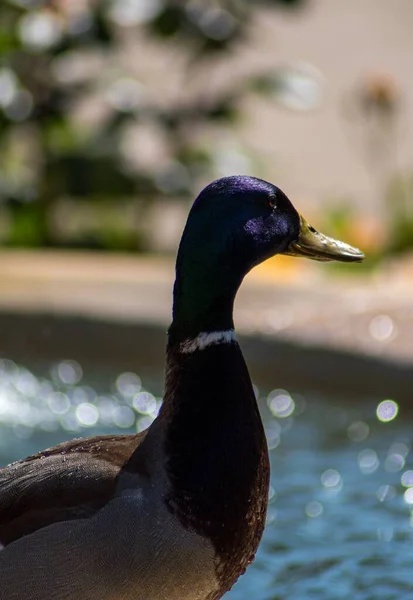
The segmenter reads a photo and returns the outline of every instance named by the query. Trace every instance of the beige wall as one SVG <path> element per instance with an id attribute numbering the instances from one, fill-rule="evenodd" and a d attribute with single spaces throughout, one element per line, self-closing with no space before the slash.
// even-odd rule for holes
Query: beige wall
<path id="1" fill-rule="evenodd" d="M 274 65 L 293 60 L 305 60 L 316 66 L 325 77 L 326 83 L 323 107 L 317 113 L 299 114 L 276 109 L 270 102 L 262 100 L 252 102 L 248 125 L 244 126 L 242 137 L 265 157 L 265 174 L 287 190 L 291 197 L 299 197 L 301 203 L 348 196 L 369 210 L 376 211 L 380 204 L 379 192 L 383 182 L 391 171 L 407 168 L 413 169 L 413 0 L 312 0 L 310 9 L 293 16 L 280 12 L 260 13 L 255 26 L 253 47 L 247 50 L 250 63 Z M 356 90 L 366 77 L 376 74 L 391 74 L 400 89 L 401 101 L 399 121 L 395 140 L 388 138 L 389 148 L 382 160 L 368 161 L 367 144 L 374 133 L 356 108 Z"/>
<path id="2" fill-rule="evenodd" d="M 248 94 L 244 103 L 245 117 L 241 128 L 220 134 L 217 154 L 232 148 L 256 157 L 257 161 L 244 165 L 234 157 L 220 174 L 247 172 L 268 178 L 281 187 L 296 201 L 310 209 L 312 205 L 347 198 L 368 212 L 383 214 L 383 189 L 391 173 L 405 169 L 413 169 L 413 0 L 308 0 L 308 8 L 297 12 L 271 9 L 258 11 L 252 25 L 250 38 L 219 64 L 200 63 L 187 56 L 181 47 L 164 46 L 145 36 L 137 37 L 135 29 L 126 35 L 121 62 L 144 82 L 153 101 L 159 104 L 167 103 L 172 99 L 184 102 L 193 94 L 207 94 L 213 89 L 227 88 L 241 80 L 243 74 L 257 73 L 296 61 L 302 61 L 314 65 L 320 72 L 325 81 L 322 106 L 316 111 L 304 114 L 288 111 L 269 99 Z M 396 132 L 385 137 L 366 122 L 357 105 L 357 92 L 367 80 L 375 75 L 388 76 L 394 80 L 400 93 L 400 106 Z M 143 146 L 144 153 L 157 155 L 156 132 L 150 130 L 143 138 L 141 129 L 134 144 L 134 137 L 128 155 L 141 161 L 138 145 Z M 382 157 L 373 161 L 368 158 L 373 146 L 375 150 L 385 150 Z M 203 134 L 209 144 L 217 144 L 217 138 L 209 131 Z M 113 58 L 115 64 L 120 63 L 118 56 Z"/>

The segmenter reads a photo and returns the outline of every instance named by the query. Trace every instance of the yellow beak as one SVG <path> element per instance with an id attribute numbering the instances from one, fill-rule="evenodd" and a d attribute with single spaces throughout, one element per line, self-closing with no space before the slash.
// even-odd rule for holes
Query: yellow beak
<path id="1" fill-rule="evenodd" d="M 283 254 L 294 256 L 306 257 L 318 261 L 326 261 L 359 262 L 363 261 L 365 255 L 360 250 L 345 243 L 326 236 L 318 232 L 300 215 L 300 233 L 297 241 L 291 243 Z"/>

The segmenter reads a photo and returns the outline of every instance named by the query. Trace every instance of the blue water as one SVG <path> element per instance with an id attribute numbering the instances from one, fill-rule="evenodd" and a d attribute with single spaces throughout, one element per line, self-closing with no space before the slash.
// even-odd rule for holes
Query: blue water
<path id="1" fill-rule="evenodd" d="M 344 598 L 359 600 L 389 600 L 413 598 L 413 494 L 412 425 L 409 415 L 398 414 L 395 402 L 380 403 L 383 398 L 363 400 L 317 397 L 304 391 L 263 389 L 258 382 L 257 393 L 271 451 L 272 475 L 267 527 L 255 562 L 226 597 L 227 600 L 278 600 L 290 598 L 301 600 L 334 600 Z M 2 465 L 69 438 L 100 433 L 136 431 L 147 427 L 156 415 L 160 405 L 161 379 L 157 374 L 84 372 L 74 360 L 31 369 L 4 359 L 0 361 L 0 461 Z"/>

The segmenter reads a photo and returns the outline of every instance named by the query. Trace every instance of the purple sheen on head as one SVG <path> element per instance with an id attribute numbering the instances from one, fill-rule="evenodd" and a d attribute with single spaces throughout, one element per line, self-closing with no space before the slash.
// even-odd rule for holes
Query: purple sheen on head
<path id="1" fill-rule="evenodd" d="M 273 185 L 263 180 L 254 177 L 243 175 L 236 175 L 223 177 L 214 181 L 208 185 L 202 190 L 194 204 L 194 208 L 204 197 L 212 197 L 216 198 L 222 196 L 228 197 L 237 195 L 242 196 L 246 194 L 273 194 L 277 188 Z"/>
<path id="2" fill-rule="evenodd" d="M 244 228 L 247 233 L 251 235 L 251 236 L 256 242 L 260 241 L 265 243 L 270 241 L 272 232 L 266 228 L 265 223 L 265 219 L 262 217 L 256 217 L 258 218 L 253 218 L 247 221 Z"/>

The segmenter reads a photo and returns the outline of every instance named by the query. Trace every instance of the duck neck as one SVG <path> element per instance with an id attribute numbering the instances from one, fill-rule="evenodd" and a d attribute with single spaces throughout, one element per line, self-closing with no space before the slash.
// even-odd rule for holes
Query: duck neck
<path id="1" fill-rule="evenodd" d="M 243 278 L 234 276 L 226 278 L 219 273 L 193 273 L 191 278 L 177 272 L 173 296 L 173 321 L 168 332 L 170 346 L 178 344 L 188 339 L 194 339 L 197 335 L 205 333 L 229 331 L 234 329 L 233 314 L 234 298 Z"/>

